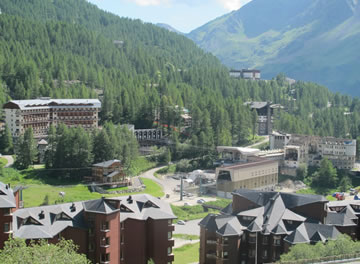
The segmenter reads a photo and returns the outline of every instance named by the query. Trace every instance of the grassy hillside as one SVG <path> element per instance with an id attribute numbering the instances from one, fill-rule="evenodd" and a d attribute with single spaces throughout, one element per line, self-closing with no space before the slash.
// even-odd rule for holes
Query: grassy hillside
<path id="1" fill-rule="evenodd" d="M 285 0 L 268 1 L 264 0 L 254 0 L 247 5 L 240 9 L 213 21 L 191 32 L 188 36 L 204 49 L 213 53 L 226 65 L 233 68 L 240 68 L 255 67 L 261 69 L 265 78 L 271 78 L 279 72 L 283 72 L 292 78 L 317 82 L 327 86 L 336 91 L 341 91 L 354 95 L 360 95 L 360 89 L 356 89 L 360 83 L 360 78 L 355 69 L 359 67 L 359 56 L 357 49 L 360 42 L 360 3 L 348 0 L 341 1 L 333 0 L 301 0 L 297 1 Z"/>

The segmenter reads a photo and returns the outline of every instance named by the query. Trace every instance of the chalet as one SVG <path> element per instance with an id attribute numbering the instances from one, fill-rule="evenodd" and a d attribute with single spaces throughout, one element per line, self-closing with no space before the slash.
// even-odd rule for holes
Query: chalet
<path id="1" fill-rule="evenodd" d="M 102 183 L 113 183 L 125 181 L 125 174 L 123 170 L 123 167 L 120 160 L 108 160 L 110 161 L 105 161 L 100 163 L 94 164 L 93 163 L 92 170 L 92 178 L 95 182 Z"/>

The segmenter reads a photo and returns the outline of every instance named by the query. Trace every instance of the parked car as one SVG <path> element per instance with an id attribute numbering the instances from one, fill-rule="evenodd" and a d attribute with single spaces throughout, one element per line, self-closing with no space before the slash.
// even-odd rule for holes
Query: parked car
<path id="1" fill-rule="evenodd" d="M 188 206 L 190 205 L 186 202 L 185 201 L 184 206 Z"/>
<path id="2" fill-rule="evenodd" d="M 205 203 L 205 200 L 204 199 L 201 199 L 197 200 L 198 205 L 199 204 L 201 204 Z"/>
<path id="3" fill-rule="evenodd" d="M 176 223 L 179 225 L 185 225 L 185 221 L 181 220 L 180 220 Z"/>

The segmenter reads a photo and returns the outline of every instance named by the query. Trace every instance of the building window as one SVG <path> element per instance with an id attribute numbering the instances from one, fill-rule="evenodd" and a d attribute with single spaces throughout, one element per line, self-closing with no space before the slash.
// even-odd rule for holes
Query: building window
<path id="1" fill-rule="evenodd" d="M 228 258 L 228 252 L 224 251 L 223 254 L 223 258 L 226 259 Z"/>
<path id="2" fill-rule="evenodd" d="M 274 236 L 274 245 L 279 246 L 281 245 L 281 236 Z"/>
<path id="3" fill-rule="evenodd" d="M 124 235 L 122 233 L 120 236 L 120 241 L 122 245 L 124 242 Z"/>
<path id="4" fill-rule="evenodd" d="M 124 260 L 124 253 L 122 249 L 120 251 L 120 259 L 123 260 Z"/>
<path id="5" fill-rule="evenodd" d="M 101 254 L 101 261 L 102 263 L 106 263 L 110 261 L 110 254 L 108 253 L 106 254 Z"/>
<path id="6" fill-rule="evenodd" d="M 249 243 L 255 243 L 256 241 L 256 233 L 249 233 Z"/>
<path id="7" fill-rule="evenodd" d="M 5 234 L 6 233 L 13 231 L 12 230 L 12 223 L 4 223 L 3 229 Z"/>
<path id="8" fill-rule="evenodd" d="M 106 231 L 110 230 L 109 229 L 109 223 L 107 220 L 106 222 L 102 222 L 101 226 L 101 230 Z"/>
<path id="9" fill-rule="evenodd" d="M 3 214 L 6 215 L 11 215 L 11 209 L 9 208 L 3 208 Z"/>
<path id="10" fill-rule="evenodd" d="M 255 218 L 254 217 L 248 216 L 244 216 L 242 217 L 244 221 L 251 221 Z"/>
<path id="11" fill-rule="evenodd" d="M 247 252 L 250 252 L 248 254 L 250 258 L 256 257 L 255 256 L 255 249 L 251 249 Z"/>
<path id="12" fill-rule="evenodd" d="M 108 237 L 103 237 L 101 240 L 101 246 L 104 246 L 105 247 L 110 245 L 110 238 Z"/>
<path id="13" fill-rule="evenodd" d="M 172 232 L 170 230 L 168 233 L 168 239 L 171 239 L 172 237 Z"/>
<path id="14" fill-rule="evenodd" d="M 94 228 L 90 227 L 88 231 L 89 232 L 89 236 L 93 236 L 94 234 Z"/>
<path id="15" fill-rule="evenodd" d="M 268 256 L 268 251 L 265 249 L 264 248 L 263 254 L 263 258 L 267 258 Z"/>
<path id="16" fill-rule="evenodd" d="M 172 225 L 172 220 L 170 219 L 169 218 L 168 223 L 169 226 Z"/>
<path id="17" fill-rule="evenodd" d="M 264 245 L 267 245 L 269 240 L 269 237 L 268 236 L 264 236 L 262 241 Z"/>
<path id="18" fill-rule="evenodd" d="M 168 255 L 170 255 L 172 252 L 172 248 L 170 247 L 169 246 L 167 251 Z"/>
<path id="19" fill-rule="evenodd" d="M 88 245 L 89 249 L 89 252 L 93 252 L 94 250 L 94 246 L 93 242 L 89 242 L 89 247 Z"/>
<path id="20" fill-rule="evenodd" d="M 223 244 L 227 245 L 228 243 L 228 237 L 224 237 L 226 238 L 223 238 Z"/>
<path id="21" fill-rule="evenodd" d="M 125 229 L 125 222 L 121 222 L 120 227 L 122 228 L 120 229 Z"/>

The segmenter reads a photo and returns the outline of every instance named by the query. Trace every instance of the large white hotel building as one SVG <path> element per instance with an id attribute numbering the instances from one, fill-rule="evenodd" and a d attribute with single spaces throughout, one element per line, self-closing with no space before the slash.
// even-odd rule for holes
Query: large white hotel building
<path id="1" fill-rule="evenodd" d="M 13 137 L 17 137 L 25 132 L 27 128 L 32 127 L 35 138 L 39 138 L 46 137 L 51 124 L 55 126 L 60 123 L 63 123 L 69 127 L 81 126 L 86 129 L 90 129 L 97 128 L 99 119 L 98 114 L 101 107 L 101 102 L 97 99 L 61 99 L 39 98 L 40 99 L 26 100 L 15 100 L 8 102 L 3 106 L 5 114 L 5 121 L 10 130 Z"/>

